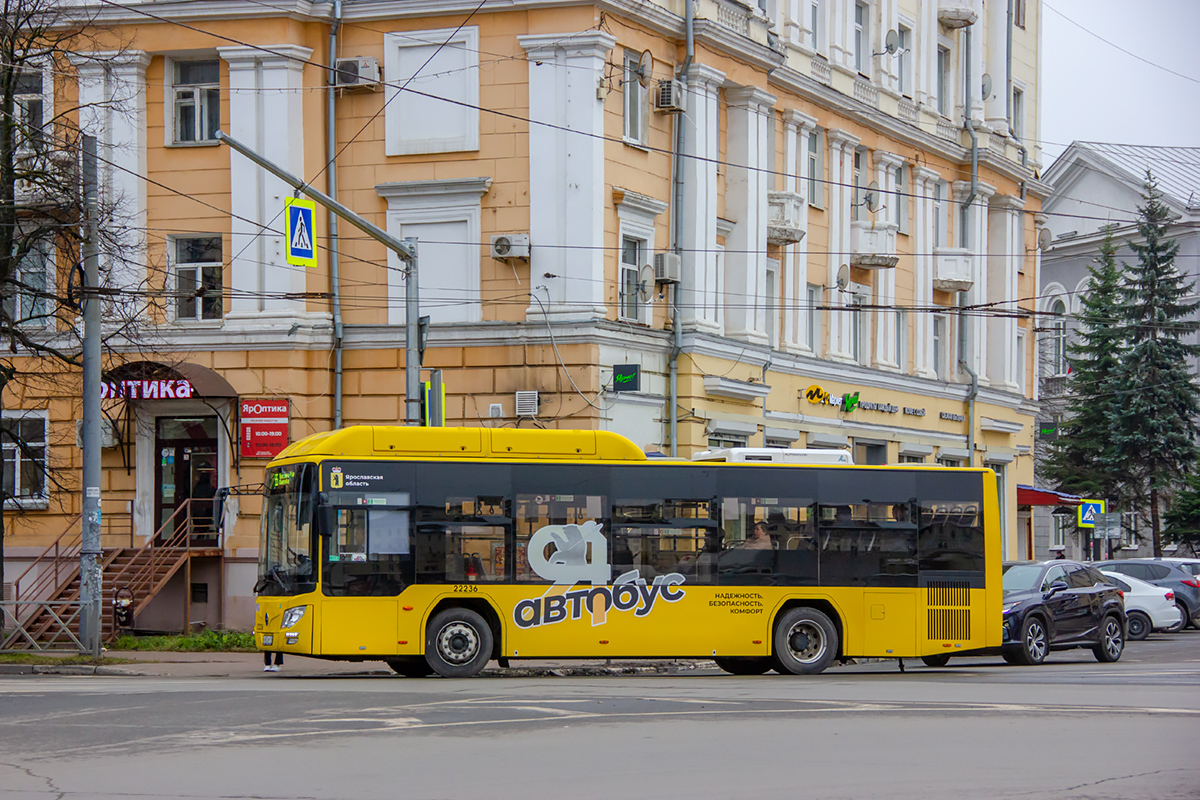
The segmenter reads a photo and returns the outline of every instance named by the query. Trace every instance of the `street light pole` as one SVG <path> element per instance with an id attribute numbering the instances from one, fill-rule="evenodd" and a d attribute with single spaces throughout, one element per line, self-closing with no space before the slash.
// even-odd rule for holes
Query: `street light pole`
<path id="1" fill-rule="evenodd" d="M 397 239 L 332 198 L 262 156 L 242 143 L 221 131 L 216 131 L 215 138 L 288 184 L 294 189 L 305 194 L 321 205 L 389 248 L 406 264 L 406 359 L 405 368 L 406 406 L 405 422 L 410 425 L 420 425 L 420 359 L 418 343 L 419 297 L 418 285 L 417 242 L 416 238 Z"/>
<path id="2" fill-rule="evenodd" d="M 101 540 L 100 526 L 101 518 L 100 484 L 101 480 L 100 395 L 101 371 L 101 301 L 99 292 L 97 142 L 95 136 L 83 135 L 82 140 L 82 170 L 86 227 L 82 247 L 84 272 L 83 301 L 84 334 L 83 341 L 82 443 L 83 459 L 82 483 L 84 488 L 80 564 L 80 624 L 81 642 L 95 657 L 99 657 L 101 646 L 101 624 L 102 577 L 100 568 Z"/>

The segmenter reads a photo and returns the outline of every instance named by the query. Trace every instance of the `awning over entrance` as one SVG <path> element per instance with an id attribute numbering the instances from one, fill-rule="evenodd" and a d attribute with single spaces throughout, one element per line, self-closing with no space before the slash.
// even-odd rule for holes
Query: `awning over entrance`
<path id="1" fill-rule="evenodd" d="M 102 377 L 101 390 L 102 399 L 150 400 L 206 398 L 236 398 L 238 394 L 225 378 L 209 368 L 187 362 L 171 365 L 148 361 L 140 361 L 119 365 L 108 372 Z"/>
<path id="2" fill-rule="evenodd" d="M 1018 506 L 1077 506 L 1081 504 L 1082 498 L 1048 489 L 1025 485 L 1018 485 L 1017 490 Z"/>

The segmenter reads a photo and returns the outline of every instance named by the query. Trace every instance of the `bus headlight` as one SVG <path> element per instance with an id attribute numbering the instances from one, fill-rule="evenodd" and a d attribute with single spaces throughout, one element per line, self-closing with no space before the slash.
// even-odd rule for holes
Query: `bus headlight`
<path id="1" fill-rule="evenodd" d="M 292 627 L 301 620 L 304 615 L 306 610 L 306 606 L 301 606 L 287 609 L 283 615 L 281 622 L 281 628 L 286 629 Z"/>

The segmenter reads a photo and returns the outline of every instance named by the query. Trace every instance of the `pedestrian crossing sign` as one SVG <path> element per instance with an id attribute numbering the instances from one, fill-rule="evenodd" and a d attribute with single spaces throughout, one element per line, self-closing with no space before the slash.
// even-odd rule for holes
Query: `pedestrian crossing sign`
<path id="1" fill-rule="evenodd" d="M 317 264 L 315 249 L 315 233 L 314 228 L 315 202 L 298 198 L 285 199 L 286 237 L 286 260 L 289 265 L 315 268 Z"/>
<path id="2" fill-rule="evenodd" d="M 1096 528 L 1097 516 L 1105 514 L 1106 509 L 1104 500 L 1083 500 L 1077 510 L 1077 527 L 1084 528 Z"/>

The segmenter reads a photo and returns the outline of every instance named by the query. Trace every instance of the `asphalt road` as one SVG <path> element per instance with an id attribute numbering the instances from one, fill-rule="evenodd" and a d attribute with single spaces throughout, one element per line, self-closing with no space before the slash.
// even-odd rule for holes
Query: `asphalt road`
<path id="1" fill-rule="evenodd" d="M 879 662 L 831 670 L 820 676 L 739 678 L 708 670 L 660 676 L 485 678 L 467 680 L 281 675 L 214 678 L 16 676 L 0 679 L 0 799 L 97 798 L 650 798 L 1035 798 L 1200 798 L 1197 744 L 1200 727 L 1200 631 L 1132 643 L 1118 664 L 1099 664 L 1088 651 L 1055 652 L 1041 668 L 1007 666 L 999 659 L 963 659 L 943 669 Z"/>

